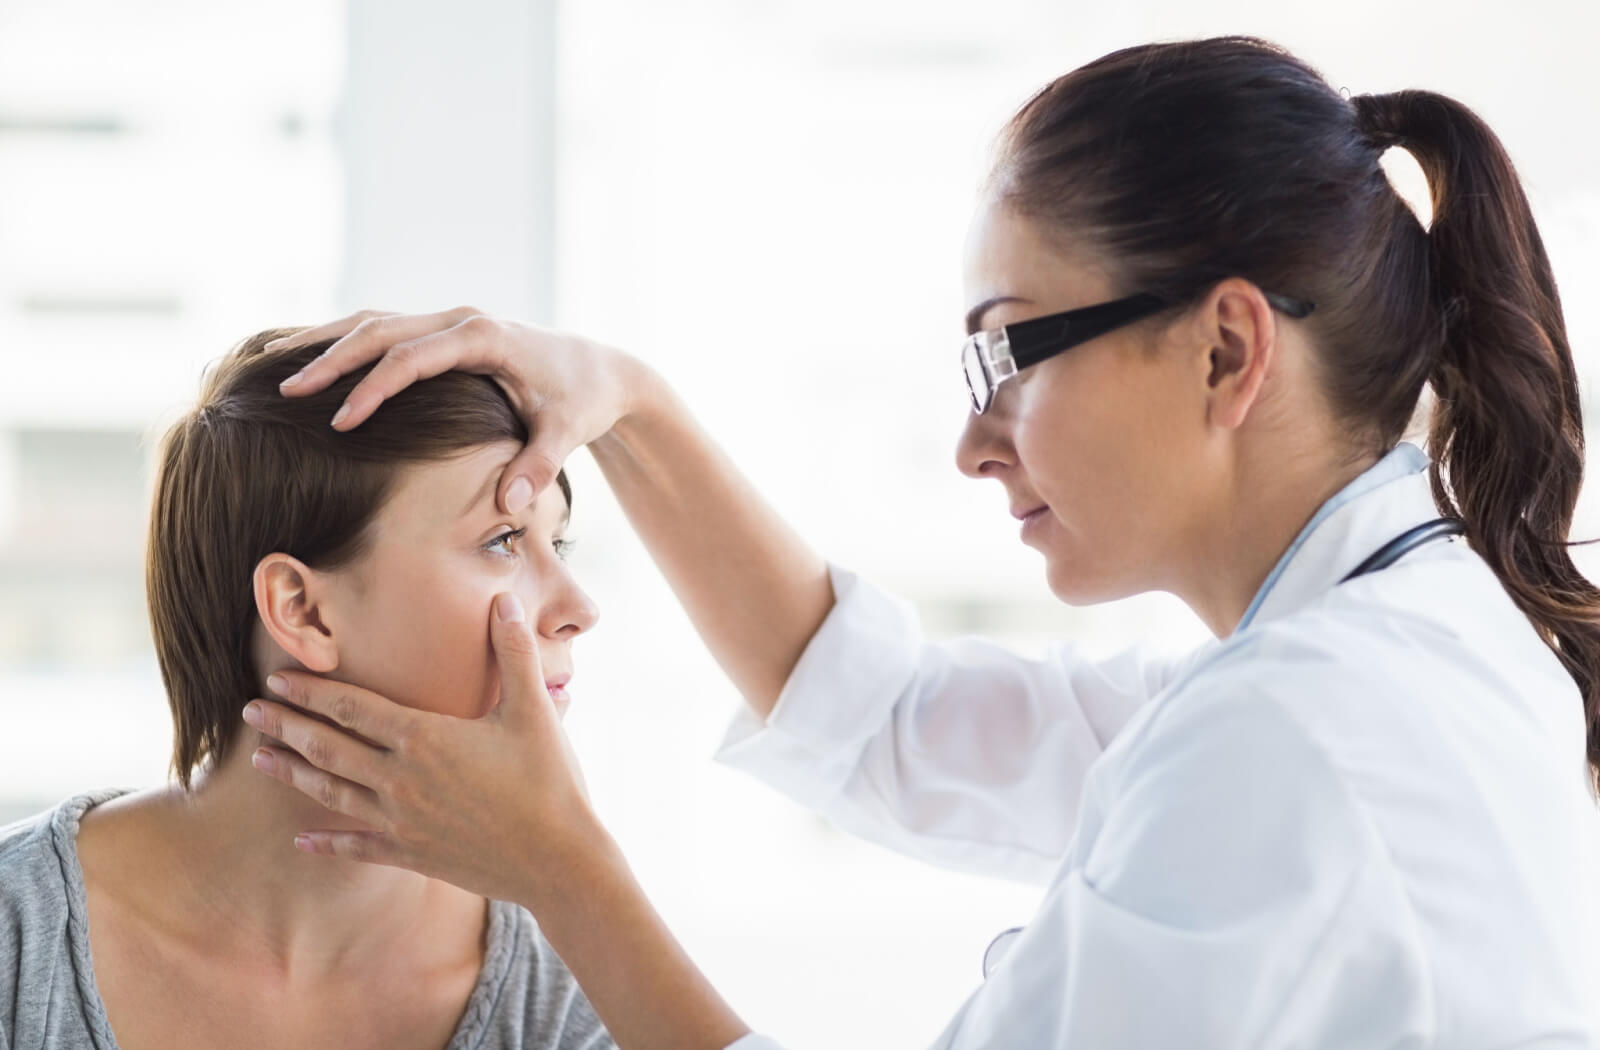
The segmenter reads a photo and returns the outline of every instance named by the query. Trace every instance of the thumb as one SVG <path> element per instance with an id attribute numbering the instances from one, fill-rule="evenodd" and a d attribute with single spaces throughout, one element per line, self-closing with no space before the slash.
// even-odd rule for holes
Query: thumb
<path id="1" fill-rule="evenodd" d="M 506 513 L 516 513 L 532 503 L 536 497 L 554 482 L 564 462 L 576 445 L 567 441 L 562 433 L 538 433 L 504 469 L 501 480 L 500 503 Z"/>
<path id="2" fill-rule="evenodd" d="M 552 706 L 544 681 L 537 645 L 523 605 L 517 594 L 504 591 L 495 598 L 490 630 L 500 683 L 500 704 L 492 714 L 503 719 L 517 716 L 534 705 Z"/>

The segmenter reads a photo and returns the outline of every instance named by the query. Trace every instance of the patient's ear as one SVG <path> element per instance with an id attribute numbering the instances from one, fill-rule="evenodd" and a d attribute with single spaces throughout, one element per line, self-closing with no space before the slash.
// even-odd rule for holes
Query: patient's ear
<path id="1" fill-rule="evenodd" d="M 254 598 L 259 616 L 270 637 L 282 650 L 310 671 L 324 673 L 336 669 L 339 663 L 338 647 L 331 627 L 329 603 L 332 593 L 327 577 L 289 555 L 274 552 L 258 563 L 253 575 Z"/>

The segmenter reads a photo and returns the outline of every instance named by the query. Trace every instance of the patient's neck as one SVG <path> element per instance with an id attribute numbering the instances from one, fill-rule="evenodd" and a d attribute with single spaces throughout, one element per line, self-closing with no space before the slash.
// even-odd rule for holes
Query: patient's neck
<path id="1" fill-rule="evenodd" d="M 419 937 L 458 942 L 463 923 L 480 932 L 485 913 L 482 898 L 402 869 L 307 854 L 293 847 L 294 835 L 303 830 L 365 828 L 358 820 L 334 814 L 292 788 L 255 771 L 249 763 L 257 734 L 244 730 L 224 762 L 197 776 L 190 792 L 173 791 L 166 828 L 178 855 L 183 856 L 198 905 L 244 950 L 287 973 L 310 975 L 378 963 L 405 944 L 414 950 Z"/>

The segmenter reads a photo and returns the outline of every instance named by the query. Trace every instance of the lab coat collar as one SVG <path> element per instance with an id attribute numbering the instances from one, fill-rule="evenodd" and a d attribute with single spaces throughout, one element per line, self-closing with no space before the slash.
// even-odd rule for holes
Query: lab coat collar
<path id="1" fill-rule="evenodd" d="M 1283 554 L 1258 591 L 1235 630 L 1235 634 L 1298 609 L 1328 590 L 1381 546 L 1410 527 L 1438 517 L 1427 474 L 1428 457 L 1418 446 L 1404 441 L 1324 503 Z"/>

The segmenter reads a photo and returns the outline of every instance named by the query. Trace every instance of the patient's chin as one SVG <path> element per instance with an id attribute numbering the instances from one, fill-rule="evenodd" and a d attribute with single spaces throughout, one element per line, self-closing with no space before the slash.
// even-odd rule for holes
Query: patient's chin
<path id="1" fill-rule="evenodd" d="M 480 713 L 471 717 L 482 717 L 496 709 L 499 705 L 501 697 L 501 691 L 498 681 L 492 681 L 486 699 Z M 556 710 L 559 719 L 564 720 L 571 702 L 565 699 L 552 698 L 552 702 Z"/>
<path id="2" fill-rule="evenodd" d="M 404 693 L 397 690 L 388 692 L 368 685 L 364 687 L 390 699 L 394 703 L 416 710 L 468 719 L 480 718 L 496 706 L 499 699 L 498 685 L 491 680 L 482 689 L 474 690 L 468 687 L 459 691 L 441 683 L 419 692 Z"/>

